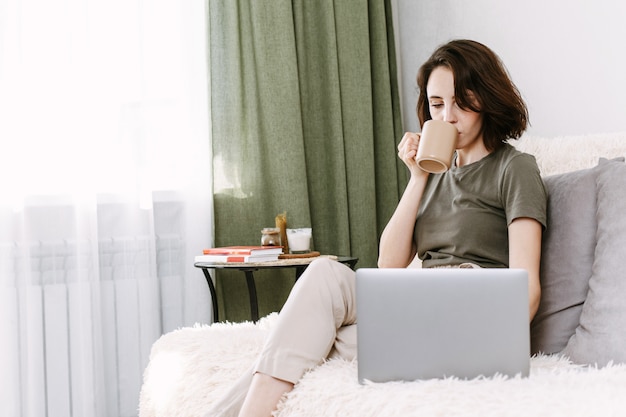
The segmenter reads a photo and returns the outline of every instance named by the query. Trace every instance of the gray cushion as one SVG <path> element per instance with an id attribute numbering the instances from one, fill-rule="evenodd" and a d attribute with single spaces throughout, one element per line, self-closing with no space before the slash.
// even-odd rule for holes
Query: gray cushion
<path id="1" fill-rule="evenodd" d="M 580 323 L 563 352 L 576 363 L 604 365 L 611 361 L 618 362 L 626 362 L 626 176 L 626 164 L 615 160 L 602 163 L 596 179 L 597 199 L 597 230 L 596 237 L 597 243 L 587 297 L 580 318 Z"/>
<path id="2" fill-rule="evenodd" d="M 548 194 L 548 224 L 542 241 L 541 280 L 542 294 L 538 311 L 531 325 L 531 350 L 533 354 L 538 352 L 553 353 L 562 351 L 578 325 L 583 303 L 588 292 L 588 282 L 591 276 L 596 240 L 596 177 L 599 167 L 545 177 L 544 181 Z"/>

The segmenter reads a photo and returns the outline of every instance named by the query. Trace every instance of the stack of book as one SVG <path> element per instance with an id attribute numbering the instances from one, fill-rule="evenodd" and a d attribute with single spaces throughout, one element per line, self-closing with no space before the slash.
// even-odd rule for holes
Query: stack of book
<path id="1" fill-rule="evenodd" d="M 282 246 L 230 246 L 223 247 L 204 249 L 203 254 L 195 257 L 195 263 L 252 263 L 278 260 L 283 251 Z"/>

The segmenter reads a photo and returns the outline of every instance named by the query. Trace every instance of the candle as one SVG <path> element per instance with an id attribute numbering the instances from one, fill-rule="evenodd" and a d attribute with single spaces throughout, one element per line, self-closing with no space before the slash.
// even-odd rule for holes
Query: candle
<path id="1" fill-rule="evenodd" d="M 310 244 L 312 233 L 311 228 L 301 228 L 297 229 L 287 229 L 287 237 L 289 248 L 291 253 L 303 253 L 310 252 Z"/>

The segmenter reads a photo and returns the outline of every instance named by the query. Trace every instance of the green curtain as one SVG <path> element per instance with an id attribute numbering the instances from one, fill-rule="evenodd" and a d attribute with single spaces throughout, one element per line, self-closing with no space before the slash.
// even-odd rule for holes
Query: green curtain
<path id="1" fill-rule="evenodd" d="M 406 184 L 408 171 L 397 157 L 396 146 L 402 136 L 390 0 L 209 0 L 211 108 L 214 179 L 215 245 L 259 244 L 262 227 L 274 227 L 276 214 L 287 212 L 288 227 L 313 227 L 313 248 L 325 254 L 358 256 L 358 267 L 376 266 L 379 236 L 392 213 Z M 243 274 L 218 271 L 217 281 L 220 318 L 232 321 L 249 320 L 247 288 Z M 256 274 L 260 316 L 280 310 L 294 282 L 294 271 L 261 271 Z"/>

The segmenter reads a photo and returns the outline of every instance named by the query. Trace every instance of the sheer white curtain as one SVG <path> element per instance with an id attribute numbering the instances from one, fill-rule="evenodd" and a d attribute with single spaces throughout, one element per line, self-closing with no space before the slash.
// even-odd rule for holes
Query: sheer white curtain
<path id="1" fill-rule="evenodd" d="M 204 0 L 0 0 L 0 374 L 0 415 L 5 416 L 136 416 L 143 369 L 147 364 L 150 346 L 161 334 L 184 325 L 211 321 L 210 297 L 202 273 L 193 267 L 193 256 L 212 243 L 211 156 Z"/>

